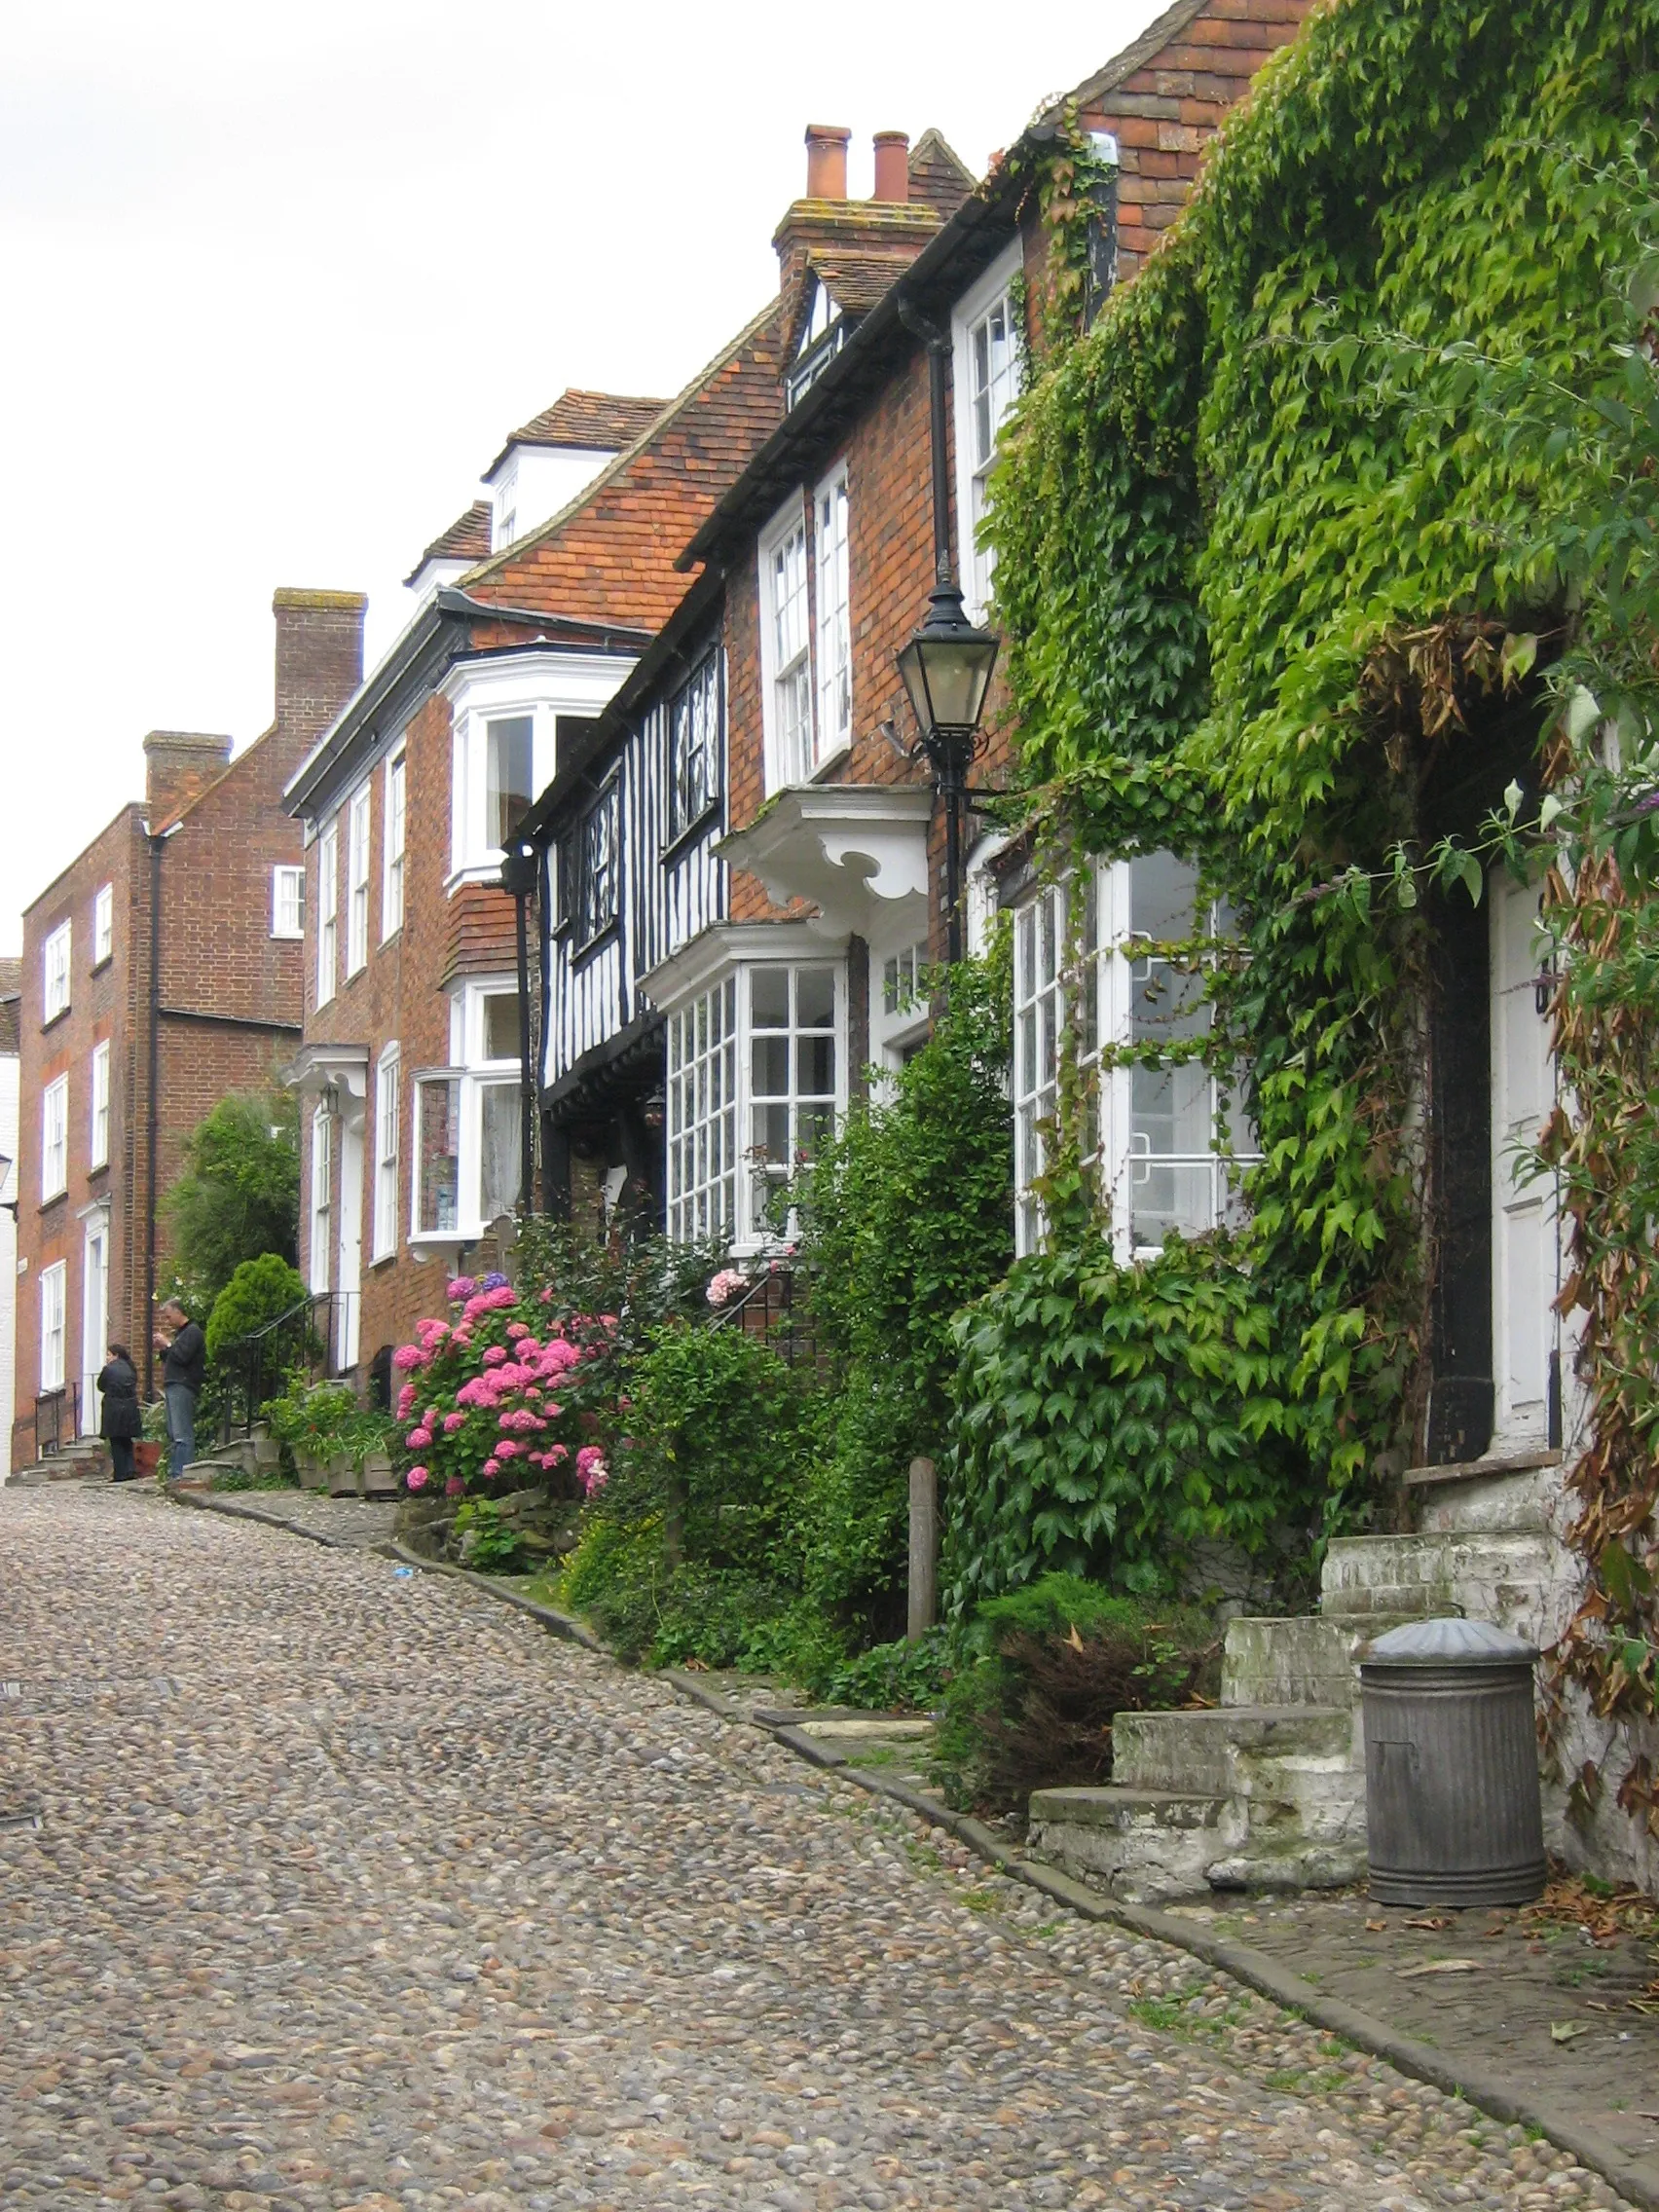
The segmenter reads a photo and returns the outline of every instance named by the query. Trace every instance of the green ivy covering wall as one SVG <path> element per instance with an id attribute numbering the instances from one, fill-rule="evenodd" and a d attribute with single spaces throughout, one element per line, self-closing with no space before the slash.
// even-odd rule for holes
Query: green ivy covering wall
<path id="1" fill-rule="evenodd" d="M 1253 1219 L 1235 1238 L 1171 1246 L 1150 1267 L 1113 1264 L 1079 1142 L 1087 1101 L 1072 1070 L 1050 1175 L 1051 1243 L 964 1319 L 950 1544 L 959 1603 L 1062 1565 L 1153 1584 L 1205 1534 L 1261 1545 L 1272 1530 L 1351 1528 L 1386 1494 L 1412 1436 L 1425 1323 L 1420 1169 L 1411 1131 L 1426 939 L 1419 891 L 1426 874 L 1480 892 L 1480 869 L 1420 804 L 1426 773 L 1483 711 L 1547 718 L 1541 667 L 1561 646 L 1568 593 L 1559 550 L 1581 490 L 1569 449 L 1525 435 L 1484 400 L 1480 361 L 1526 358 L 1539 380 L 1574 389 L 1604 371 L 1624 323 L 1614 274 L 1626 249 L 1616 162 L 1655 104 L 1659 0 L 1334 0 L 1263 73 L 1163 246 L 1082 338 L 1057 334 L 1009 435 L 991 524 L 1031 831 L 1048 865 L 1165 846 L 1192 857 L 1242 916 L 1242 958 L 1197 942 L 1185 947 L 1216 1009 L 1211 1055 L 1244 1068 L 1265 1159 L 1248 1176 Z"/>

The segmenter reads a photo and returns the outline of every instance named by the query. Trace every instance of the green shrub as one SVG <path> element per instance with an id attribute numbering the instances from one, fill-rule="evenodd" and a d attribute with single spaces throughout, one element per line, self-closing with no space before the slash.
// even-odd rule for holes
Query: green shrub
<path id="1" fill-rule="evenodd" d="M 462 1501 L 456 1514 L 455 1532 L 462 1565 L 484 1575 L 510 1572 L 518 1561 L 522 1545 L 517 1534 L 502 1519 L 498 1505 L 486 1497 Z"/>
<path id="2" fill-rule="evenodd" d="M 209 1362 L 215 1361 L 223 1350 L 302 1304 L 307 1296 L 303 1279 L 289 1262 L 277 1253 L 268 1252 L 240 1264 L 214 1301 L 205 1328 L 206 1349 Z"/>
<path id="3" fill-rule="evenodd" d="M 625 1522 L 603 1518 L 590 1508 L 586 1528 L 560 1585 L 560 1601 L 587 1617 L 620 1658 L 659 1665 L 680 1665 L 691 1660 L 708 1667 L 769 1665 L 766 1630 L 787 1609 L 793 1593 L 764 1576 L 737 1567 L 715 1567 L 702 1563 L 671 1564 L 666 1553 L 660 1517 L 646 1516 Z"/>
<path id="4" fill-rule="evenodd" d="M 281 1393 L 266 1402 L 260 1414 L 271 1434 L 291 1451 L 324 1461 L 338 1453 L 360 1454 L 360 1441 L 369 1422 L 384 1430 L 384 1417 L 366 1414 L 349 1385 L 335 1382 L 311 1385 L 296 1376 Z"/>
<path id="5" fill-rule="evenodd" d="M 269 1252 L 292 1262 L 297 1255 L 299 1193 L 298 1102 L 294 1092 L 275 1088 L 264 1093 L 227 1095 L 194 1129 L 186 1143 L 184 1169 L 165 1198 L 178 1292 L 193 1314 L 209 1309 L 243 1261 Z"/>
<path id="6" fill-rule="evenodd" d="M 1214 1687 L 1222 1643 L 1208 1615 L 1199 1609 L 1161 1607 L 1115 1593 L 1070 1574 L 1053 1574 L 984 1605 L 961 1635 L 966 1662 L 945 1687 L 946 1718 L 936 1743 L 936 1755 L 956 1792 L 979 1803 L 1018 1807 L 1036 1788 L 1104 1782 L 1111 1775 L 1112 1724 L 1119 1712 L 1176 1710 Z"/>
<path id="7" fill-rule="evenodd" d="M 930 1709 L 939 1706 L 955 1670 L 952 1641 L 946 1629 L 939 1626 L 913 1641 L 900 1641 L 872 1647 L 833 1669 L 826 1687 L 830 1702 L 866 1710 Z"/>

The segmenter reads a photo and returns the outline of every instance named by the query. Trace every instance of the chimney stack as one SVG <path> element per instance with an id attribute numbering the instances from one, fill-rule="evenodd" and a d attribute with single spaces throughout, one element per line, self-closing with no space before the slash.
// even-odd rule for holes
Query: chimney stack
<path id="1" fill-rule="evenodd" d="M 806 128 L 807 166 L 806 197 L 810 200 L 845 201 L 847 196 L 847 150 L 852 133 L 848 129 L 831 126 L 810 125 Z"/>
<path id="2" fill-rule="evenodd" d="M 877 203 L 900 204 L 907 203 L 909 195 L 908 152 L 909 144 L 907 132 L 888 130 L 874 133 L 874 187 L 872 198 Z"/>
<path id="3" fill-rule="evenodd" d="M 276 626 L 275 724 L 284 757 L 295 765 L 358 688 L 362 681 L 363 627 L 367 599 L 362 593 L 278 588 L 272 601 Z"/>
<path id="4" fill-rule="evenodd" d="M 224 735 L 156 729 L 143 739 L 146 767 L 145 802 L 148 821 L 152 831 L 168 824 L 226 769 L 232 754 L 232 738 Z"/>

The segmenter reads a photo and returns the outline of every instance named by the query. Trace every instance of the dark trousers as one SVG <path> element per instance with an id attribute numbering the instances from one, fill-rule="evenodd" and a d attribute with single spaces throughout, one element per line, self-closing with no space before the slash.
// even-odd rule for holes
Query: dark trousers
<path id="1" fill-rule="evenodd" d="M 197 1393 L 183 1383 L 166 1383 L 164 1387 L 169 1450 L 169 1473 L 176 1479 L 196 1457 L 196 1447 L 194 1434 Z"/>
<path id="2" fill-rule="evenodd" d="M 113 1479 L 118 1482 L 132 1480 L 134 1473 L 133 1440 L 129 1437 L 114 1437 L 109 1439 L 113 1464 Z"/>

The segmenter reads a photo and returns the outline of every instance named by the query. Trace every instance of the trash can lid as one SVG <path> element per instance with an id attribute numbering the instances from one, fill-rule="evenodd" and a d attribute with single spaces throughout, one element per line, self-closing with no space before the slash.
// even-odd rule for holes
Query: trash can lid
<path id="1" fill-rule="evenodd" d="M 1534 1663 L 1540 1655 L 1536 1646 L 1490 1622 L 1456 1616 L 1412 1622 L 1391 1630 L 1372 1641 L 1361 1656 L 1361 1666 L 1373 1662 L 1394 1665 L 1484 1665 Z"/>

